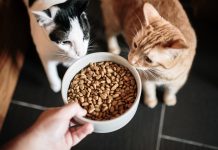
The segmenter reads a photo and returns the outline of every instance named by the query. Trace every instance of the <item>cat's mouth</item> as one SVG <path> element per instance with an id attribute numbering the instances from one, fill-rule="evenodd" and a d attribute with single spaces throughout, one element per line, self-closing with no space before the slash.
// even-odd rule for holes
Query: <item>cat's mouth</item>
<path id="1" fill-rule="evenodd" d="M 69 44 L 62 45 L 64 44 L 60 44 L 58 45 L 61 50 L 63 51 L 63 55 L 64 55 L 72 59 L 77 59 L 81 57 L 79 53 L 74 46 L 70 46 Z"/>
<path id="2" fill-rule="evenodd" d="M 74 53 L 68 53 L 67 56 L 72 59 L 78 59 L 82 56 L 80 56 Z"/>
<path id="3" fill-rule="evenodd" d="M 140 75 L 141 76 L 148 80 L 159 80 L 161 76 L 160 72 L 154 69 L 144 68 L 139 67 L 137 68 L 136 68 Z"/>
<path id="4" fill-rule="evenodd" d="M 81 57 L 83 56 L 80 56 L 74 52 L 73 51 L 71 52 L 67 52 L 62 50 L 58 50 L 56 53 L 57 58 L 58 57 L 63 61 L 70 61 L 79 59 Z"/>
<path id="5" fill-rule="evenodd" d="M 136 66 L 132 65 L 138 70 L 146 71 L 144 70 L 147 70 L 143 67 Z"/>
<path id="6" fill-rule="evenodd" d="M 138 70 L 140 70 L 144 71 L 150 69 L 148 68 L 142 67 L 136 64 L 132 64 L 130 63 L 132 66 Z"/>

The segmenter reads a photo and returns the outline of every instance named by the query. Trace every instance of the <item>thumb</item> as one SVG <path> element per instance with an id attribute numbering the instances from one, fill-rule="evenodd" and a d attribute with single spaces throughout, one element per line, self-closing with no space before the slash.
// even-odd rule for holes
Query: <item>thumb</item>
<path id="1" fill-rule="evenodd" d="M 75 116 L 85 116 L 87 112 L 87 111 L 80 106 L 77 102 L 73 102 L 75 103 L 70 103 L 61 108 L 61 115 L 67 119 L 69 119 L 69 120 L 73 118 Z"/>

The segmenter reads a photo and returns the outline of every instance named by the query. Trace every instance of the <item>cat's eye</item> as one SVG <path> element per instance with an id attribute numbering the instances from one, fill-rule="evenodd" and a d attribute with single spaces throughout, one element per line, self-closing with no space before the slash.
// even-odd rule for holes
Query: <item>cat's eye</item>
<path id="1" fill-rule="evenodd" d="M 148 56 L 144 56 L 144 58 L 146 62 L 151 64 L 152 62 L 152 61 Z"/>
<path id="2" fill-rule="evenodd" d="M 65 45 L 69 45 L 72 46 L 72 45 L 71 41 L 63 41 L 61 42 Z"/>
<path id="3" fill-rule="evenodd" d="M 136 42 L 133 43 L 133 44 L 133 45 L 136 50 L 137 46 Z"/>

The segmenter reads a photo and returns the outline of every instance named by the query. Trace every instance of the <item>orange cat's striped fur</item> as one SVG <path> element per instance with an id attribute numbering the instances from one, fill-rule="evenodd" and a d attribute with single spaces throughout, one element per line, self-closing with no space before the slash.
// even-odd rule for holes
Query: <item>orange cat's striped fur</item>
<path id="1" fill-rule="evenodd" d="M 176 104 L 176 94 L 178 91 L 185 83 L 194 58 L 196 46 L 196 37 L 193 29 L 184 10 L 178 0 L 106 0 L 102 0 L 102 8 L 108 43 L 110 52 L 118 54 L 121 52 L 117 42 L 116 35 L 122 33 L 130 48 L 128 59 L 129 62 L 138 69 L 141 74 L 144 92 L 144 102 L 151 108 L 155 107 L 157 103 L 156 90 L 156 86 L 160 85 L 164 86 L 164 103 L 171 106 Z"/>

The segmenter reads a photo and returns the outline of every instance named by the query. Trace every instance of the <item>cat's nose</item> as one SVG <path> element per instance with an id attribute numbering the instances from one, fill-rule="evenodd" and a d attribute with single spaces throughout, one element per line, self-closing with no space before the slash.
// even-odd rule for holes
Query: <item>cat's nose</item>
<path id="1" fill-rule="evenodd" d="M 130 63 L 131 64 L 133 65 L 136 64 L 136 60 L 131 60 Z"/>
<path id="2" fill-rule="evenodd" d="M 136 58 L 129 56 L 128 55 L 128 60 L 131 65 L 132 65 L 136 64 L 137 60 Z"/>

